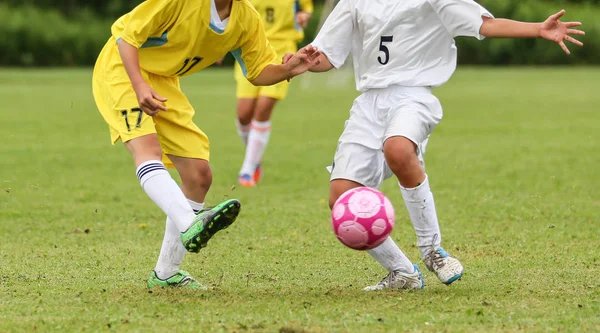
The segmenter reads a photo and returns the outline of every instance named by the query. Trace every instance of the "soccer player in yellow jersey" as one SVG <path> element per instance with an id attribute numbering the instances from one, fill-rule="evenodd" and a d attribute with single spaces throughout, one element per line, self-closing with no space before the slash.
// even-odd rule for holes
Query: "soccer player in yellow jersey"
<path id="1" fill-rule="evenodd" d="M 237 63 L 234 70 L 237 86 L 237 117 L 236 122 L 238 133 L 246 146 L 245 158 L 237 180 L 243 186 L 255 186 L 262 175 L 260 164 L 270 137 L 271 129 L 271 114 L 277 101 L 284 99 L 288 90 L 289 82 L 284 81 L 272 86 L 257 87 L 249 83 L 244 77 L 242 67 Z M 303 31 L 313 12 L 313 5 L 312 0 L 250 0 L 261 16 L 266 32 L 267 38 L 280 58 L 287 53 L 294 53 L 297 49 L 297 45 L 304 37 Z"/>
<path id="2" fill-rule="evenodd" d="M 246 79 L 256 85 L 272 85 L 304 72 L 318 63 L 319 52 L 311 46 L 297 52 L 291 64 L 278 65 L 281 61 L 268 43 L 260 17 L 248 0 L 147 0 L 115 22 L 112 28 L 112 35 L 98 57 L 93 76 L 93 92 L 98 109 L 109 127 L 113 144 L 120 139 L 133 157 L 138 178 L 145 192 L 167 215 L 166 230 L 157 265 L 148 280 L 148 286 L 205 288 L 179 267 L 186 252 L 198 252 L 216 232 L 229 226 L 236 219 L 241 206 L 238 200 L 228 200 L 211 209 L 203 209 L 205 197 L 212 181 L 212 174 L 209 165 L 209 142 L 206 136 L 193 122 L 194 110 L 180 88 L 179 77 L 192 74 L 208 66 L 228 52 L 233 52 Z M 181 189 L 166 170 L 165 166 L 176 168 L 182 179 Z"/>

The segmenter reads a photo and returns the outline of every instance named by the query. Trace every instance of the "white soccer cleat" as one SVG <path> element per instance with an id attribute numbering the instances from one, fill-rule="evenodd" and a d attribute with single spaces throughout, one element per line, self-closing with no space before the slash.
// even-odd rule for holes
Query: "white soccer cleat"
<path id="1" fill-rule="evenodd" d="M 463 274 L 463 267 L 459 260 L 451 256 L 442 248 L 440 247 L 434 249 L 422 259 L 428 269 L 436 274 L 441 282 L 448 285 L 461 278 Z"/>
<path id="2" fill-rule="evenodd" d="M 414 265 L 414 273 L 408 273 L 398 270 L 391 272 L 385 277 L 376 285 L 367 287 L 362 290 L 369 291 L 375 291 L 387 289 L 393 290 L 398 289 L 415 289 L 420 290 L 424 288 L 424 281 L 420 270 L 417 265 Z"/>

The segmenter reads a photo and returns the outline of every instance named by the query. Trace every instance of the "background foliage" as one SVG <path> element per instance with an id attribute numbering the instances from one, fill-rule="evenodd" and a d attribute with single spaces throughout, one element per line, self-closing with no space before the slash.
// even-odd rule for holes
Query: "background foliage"
<path id="1" fill-rule="evenodd" d="M 0 35 L 6 36 L 0 40 L 0 66 L 88 66 L 93 64 L 98 53 L 110 34 L 110 25 L 121 15 L 136 6 L 141 0 L 65 0 L 61 1 L 45 0 L 4 0 L 0 5 Z M 545 65 L 550 64 L 600 64 L 600 44 L 595 44 L 589 41 L 600 40 L 600 22 L 594 18 L 600 17 L 600 0 L 573 0 L 569 1 L 547 0 L 531 0 L 527 1 L 513 0 L 500 1 L 480 0 L 495 16 L 528 21 L 542 21 L 550 14 L 563 8 L 567 9 L 566 20 L 575 20 L 582 21 L 587 35 L 582 39 L 586 46 L 580 49 L 572 47 L 573 55 L 567 58 L 556 45 L 542 40 L 488 40 L 481 42 L 474 39 L 462 38 L 458 40 L 460 60 L 462 64 L 492 64 L 496 65 L 531 64 Z M 322 7 L 322 1 L 316 1 L 315 15 L 306 31 L 306 42 L 311 41 L 315 35 Z"/>

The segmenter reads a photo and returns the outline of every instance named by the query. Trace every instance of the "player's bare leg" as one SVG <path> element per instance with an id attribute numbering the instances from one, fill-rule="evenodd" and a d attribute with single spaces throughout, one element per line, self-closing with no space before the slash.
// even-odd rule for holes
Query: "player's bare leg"
<path id="1" fill-rule="evenodd" d="M 403 197 L 417 235 L 417 245 L 422 255 L 424 262 L 430 271 L 434 271 L 442 283 L 449 284 L 459 279 L 463 273 L 463 268 L 459 261 L 446 253 L 441 246 L 441 235 L 433 197 L 428 180 L 417 154 L 417 147 L 415 143 L 404 137 L 398 136 L 387 139 L 384 145 L 384 154 L 388 165 L 397 177 L 399 181 Z"/>
<path id="2" fill-rule="evenodd" d="M 255 186 L 262 176 L 262 170 L 260 165 L 267 145 L 270 137 L 271 129 L 271 117 L 274 107 L 278 100 L 270 97 L 260 96 L 256 101 L 254 112 L 254 117 L 251 123 L 250 131 L 247 144 L 245 158 L 239 174 L 239 181 L 242 186 Z"/>
<path id="3" fill-rule="evenodd" d="M 198 214 L 204 207 L 205 198 L 212 182 L 212 173 L 209 165 L 206 160 L 186 158 L 169 155 L 169 159 L 173 162 L 179 173 L 182 180 L 182 184 L 181 189 L 194 213 Z M 181 232 L 177 227 L 171 218 L 167 216 L 166 227 L 165 233 L 161 249 L 154 273 L 158 279 L 166 280 L 171 277 L 176 276 L 187 251 L 181 239 Z"/>
<path id="4" fill-rule="evenodd" d="M 413 265 L 403 252 L 399 248 L 392 238 L 388 237 L 384 242 L 376 248 L 367 251 L 373 258 L 389 272 L 379 283 L 373 286 L 368 286 L 363 290 L 370 291 L 389 289 L 422 289 L 424 286 L 423 279 L 417 265 Z M 350 189 L 363 186 L 362 184 L 350 180 L 342 179 L 333 179 L 330 184 L 329 205 L 331 209 L 339 197 L 344 193 Z"/>

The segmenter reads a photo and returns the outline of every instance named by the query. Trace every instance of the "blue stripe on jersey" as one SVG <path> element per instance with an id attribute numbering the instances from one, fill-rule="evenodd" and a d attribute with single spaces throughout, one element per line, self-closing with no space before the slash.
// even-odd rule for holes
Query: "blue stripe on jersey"
<path id="1" fill-rule="evenodd" d="M 235 50 L 230 51 L 232 52 L 231 53 L 234 57 L 240 66 L 243 74 L 245 76 L 247 76 L 247 69 L 244 61 L 242 58 L 241 49 L 239 48 Z"/>
<path id="2" fill-rule="evenodd" d="M 159 37 L 151 37 L 147 39 L 147 40 L 140 48 L 158 47 L 166 44 L 168 41 L 167 34 L 168 36 L 168 31 L 166 31 Z"/>
<path id="3" fill-rule="evenodd" d="M 224 32 L 225 31 L 221 29 L 216 26 L 211 22 L 210 21 L 209 26 L 211 29 L 219 34 L 223 34 Z"/>

